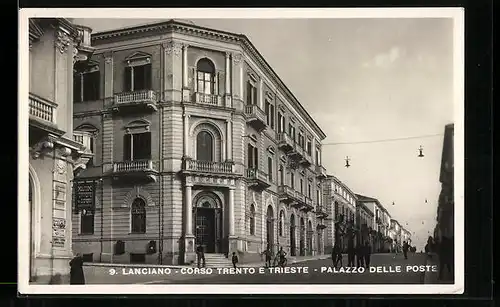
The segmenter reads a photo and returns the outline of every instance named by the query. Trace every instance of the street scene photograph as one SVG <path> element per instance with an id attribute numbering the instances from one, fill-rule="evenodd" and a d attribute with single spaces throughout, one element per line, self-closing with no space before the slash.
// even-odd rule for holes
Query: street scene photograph
<path id="1" fill-rule="evenodd" d="M 224 293 L 225 286 L 246 285 L 238 291 L 252 294 L 251 285 L 324 285 L 415 285 L 400 294 L 431 285 L 456 294 L 463 285 L 463 156 L 463 79 L 463 49 L 463 10 L 445 9 L 425 17 L 424 10 L 400 10 L 401 17 L 379 9 L 376 14 L 343 15 L 340 8 L 328 18 L 296 10 L 280 18 L 280 9 L 271 9 L 266 17 L 250 10 L 235 10 L 234 15 L 220 10 L 189 15 L 161 9 L 148 15 L 132 10 L 121 19 L 95 9 L 96 15 L 70 9 L 63 19 L 56 9 L 39 12 L 34 9 L 23 13 L 21 62 L 26 64 L 19 105 L 28 148 L 20 147 L 26 195 L 20 194 L 19 210 L 24 231 L 19 232 L 20 284 L 26 292 L 47 293 L 51 291 L 101 293 L 129 286 L 187 285 L 165 293 L 197 293 L 213 284 L 212 293 Z M 346 286 L 333 291 L 346 294 L 357 293 Z M 293 292 L 315 293 L 313 286 Z M 455 156 L 460 168 L 455 179 Z"/>

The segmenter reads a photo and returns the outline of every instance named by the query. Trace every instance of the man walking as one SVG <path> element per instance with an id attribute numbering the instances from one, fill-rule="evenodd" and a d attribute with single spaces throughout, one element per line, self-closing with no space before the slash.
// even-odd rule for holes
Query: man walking
<path id="1" fill-rule="evenodd" d="M 365 268 L 368 268 L 370 265 L 371 251 L 371 247 L 368 241 L 366 241 L 364 247 L 364 260 Z"/>
<path id="2" fill-rule="evenodd" d="M 407 242 L 405 241 L 404 240 L 403 246 L 403 250 L 404 258 L 407 259 L 408 259 L 408 252 L 409 246 Z"/>
<path id="3" fill-rule="evenodd" d="M 348 255 L 348 267 L 354 267 L 355 265 L 355 255 L 356 253 L 353 240 L 349 238 L 347 251 Z"/>
<path id="4" fill-rule="evenodd" d="M 196 250 L 197 256 L 197 264 L 198 268 L 203 267 L 205 267 L 205 261 L 204 250 L 202 245 L 198 245 Z"/>

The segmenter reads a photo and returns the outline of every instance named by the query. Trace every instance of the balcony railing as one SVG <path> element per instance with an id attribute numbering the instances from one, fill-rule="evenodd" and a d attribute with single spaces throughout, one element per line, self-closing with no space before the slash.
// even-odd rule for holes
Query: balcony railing
<path id="1" fill-rule="evenodd" d="M 29 94 L 29 112 L 30 116 L 34 117 L 35 119 L 50 123 L 55 124 L 56 112 L 56 105 L 44 99 L 33 94 Z"/>
<path id="2" fill-rule="evenodd" d="M 267 124 L 266 121 L 266 115 L 264 111 L 262 111 L 258 105 L 246 105 L 245 108 L 245 114 L 247 117 L 247 122 L 252 125 L 259 130 L 261 130 L 265 128 Z"/>
<path id="3" fill-rule="evenodd" d="M 157 95 L 155 91 L 151 90 L 139 90 L 141 91 L 126 92 L 115 95 L 114 102 L 115 106 L 135 104 L 156 104 L 157 100 Z"/>
<path id="4" fill-rule="evenodd" d="M 201 93 L 198 92 L 194 94 L 196 103 L 212 105 L 217 106 L 222 106 L 222 97 L 218 95 L 209 94 Z"/>
<path id="5" fill-rule="evenodd" d="M 230 162 L 216 162 L 212 161 L 190 160 L 185 160 L 185 170 L 187 171 L 200 172 L 209 173 L 230 174 L 234 173 L 234 164 Z"/>
<path id="6" fill-rule="evenodd" d="M 316 165 L 315 170 L 316 168 L 316 174 L 318 178 L 326 178 L 327 176 L 326 168 L 324 166 L 320 165 Z"/>
<path id="7" fill-rule="evenodd" d="M 307 151 L 304 150 L 303 153 L 301 163 L 304 165 L 308 166 L 312 164 L 312 159 L 311 155 L 308 154 Z"/>
<path id="8" fill-rule="evenodd" d="M 248 168 L 246 171 L 246 177 L 249 181 L 250 180 L 251 185 L 253 183 L 254 186 L 258 188 L 266 188 L 270 186 L 269 180 L 268 179 L 268 175 L 262 171 L 254 168 Z"/>
<path id="9" fill-rule="evenodd" d="M 82 131 L 74 131 L 73 134 L 73 140 L 85 146 L 86 150 L 89 151 L 90 151 L 91 148 L 92 134 L 88 132 Z"/>
<path id="10" fill-rule="evenodd" d="M 294 144 L 293 140 L 290 138 L 286 132 L 282 132 L 278 134 L 277 138 L 278 142 L 278 146 L 284 150 L 287 151 L 291 150 L 293 148 Z"/>
<path id="11" fill-rule="evenodd" d="M 113 172 L 116 173 L 121 173 L 140 172 L 157 171 L 157 170 L 152 160 L 133 160 L 135 161 L 131 161 L 115 162 L 113 165 Z"/>

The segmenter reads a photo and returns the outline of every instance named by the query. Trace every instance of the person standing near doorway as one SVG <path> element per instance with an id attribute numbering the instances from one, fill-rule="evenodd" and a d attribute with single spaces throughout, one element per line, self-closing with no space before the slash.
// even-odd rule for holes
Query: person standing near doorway
<path id="1" fill-rule="evenodd" d="M 196 250 L 197 256 L 197 264 L 198 268 L 203 267 L 205 267 L 206 263 L 205 262 L 204 249 L 202 245 L 198 245 Z"/>
<path id="2" fill-rule="evenodd" d="M 405 241 L 403 244 L 403 250 L 404 258 L 407 259 L 408 259 L 408 252 L 409 246 L 407 242 Z"/>
<path id="3" fill-rule="evenodd" d="M 233 252 L 232 255 L 232 260 L 233 268 L 237 269 L 235 268 L 237 268 L 236 264 L 237 266 L 238 260 L 238 255 L 237 257 L 236 252 Z"/>

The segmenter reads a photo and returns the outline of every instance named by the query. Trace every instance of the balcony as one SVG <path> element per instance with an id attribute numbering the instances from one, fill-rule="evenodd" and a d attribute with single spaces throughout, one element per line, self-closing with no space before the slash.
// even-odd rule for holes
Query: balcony
<path id="1" fill-rule="evenodd" d="M 258 105 L 246 105 L 245 108 L 245 114 L 247 119 L 247 123 L 255 128 L 259 132 L 265 129 L 267 125 L 266 120 L 266 115 L 264 111 L 262 111 Z"/>
<path id="2" fill-rule="evenodd" d="M 301 193 L 297 191 L 294 191 L 295 195 L 295 201 L 296 202 L 292 203 L 292 206 L 299 210 L 303 210 L 305 208 L 306 204 L 306 197 Z"/>
<path id="3" fill-rule="evenodd" d="M 304 197 L 304 202 L 302 207 L 301 210 L 308 212 L 313 210 L 314 208 L 313 202 L 311 198 L 307 197 Z"/>
<path id="4" fill-rule="evenodd" d="M 74 131 L 73 134 L 73 140 L 85 146 L 85 151 L 87 152 L 91 152 L 91 147 L 92 135 L 90 132 L 82 131 Z"/>
<path id="5" fill-rule="evenodd" d="M 320 165 L 316 165 L 315 169 L 317 178 L 319 179 L 323 179 L 327 178 L 327 174 L 326 169 L 324 166 Z"/>
<path id="6" fill-rule="evenodd" d="M 246 177 L 249 183 L 250 187 L 260 191 L 270 187 L 270 184 L 268 179 L 268 175 L 262 171 L 254 168 L 250 168 L 246 170 Z"/>
<path id="7" fill-rule="evenodd" d="M 113 174 L 115 179 L 123 178 L 124 179 L 142 179 L 150 181 L 156 181 L 158 172 L 158 170 L 155 164 L 152 160 L 135 160 L 133 161 L 129 161 L 117 162 L 113 163 Z"/>
<path id="8" fill-rule="evenodd" d="M 302 162 L 303 157 L 305 156 L 305 152 L 303 148 L 296 143 L 295 143 L 292 149 L 288 154 L 292 159 Z"/>
<path id="9" fill-rule="evenodd" d="M 300 162 L 303 166 L 308 167 L 313 163 L 311 155 L 309 155 L 304 149 L 302 158 Z"/>
<path id="10" fill-rule="evenodd" d="M 151 110 L 156 111 L 158 98 L 156 92 L 152 90 L 142 90 L 138 91 L 128 92 L 117 94 L 114 97 L 113 109 L 116 111 L 128 111 L 133 112 L 143 110 Z"/>
<path id="11" fill-rule="evenodd" d="M 222 97 L 218 95 L 200 93 L 198 93 L 200 92 L 194 93 L 194 99 L 195 103 L 204 104 L 214 106 L 223 106 L 222 99 Z"/>
<path id="12" fill-rule="evenodd" d="M 293 141 L 288 135 L 286 132 L 283 132 L 279 133 L 277 138 L 278 142 L 278 147 L 282 150 L 286 152 L 288 152 L 292 150 L 294 146 L 294 142 Z"/>
<path id="13" fill-rule="evenodd" d="M 183 170 L 184 172 L 193 173 L 199 173 L 218 174 L 225 175 L 234 174 L 234 163 L 230 162 L 222 162 L 206 161 L 187 159 L 184 161 Z"/>
<path id="14" fill-rule="evenodd" d="M 295 191 L 290 187 L 286 185 L 282 185 L 278 187 L 278 192 L 280 201 L 281 201 L 288 204 L 294 202 L 298 201 L 297 200 L 295 196 Z"/>
<path id="15" fill-rule="evenodd" d="M 29 95 L 29 120 L 30 126 L 44 133 L 52 133 L 58 136 L 62 136 L 65 132 L 57 129 L 56 122 L 56 114 L 57 106 L 56 104 L 31 93 Z"/>
<path id="16" fill-rule="evenodd" d="M 323 205 L 319 204 L 316 207 L 316 216 L 320 218 L 325 218 L 329 215 L 328 214 L 325 207 Z"/>

